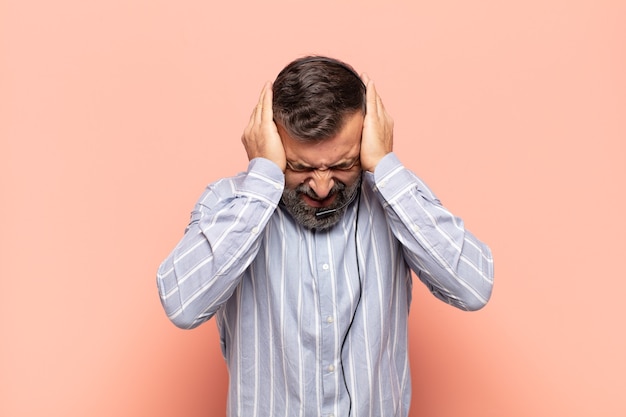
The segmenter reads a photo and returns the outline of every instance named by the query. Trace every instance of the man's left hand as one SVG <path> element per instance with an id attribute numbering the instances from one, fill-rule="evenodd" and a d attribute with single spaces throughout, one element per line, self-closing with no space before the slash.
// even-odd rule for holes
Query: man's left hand
<path id="1" fill-rule="evenodd" d="M 364 120 L 361 143 L 360 158 L 362 169 L 368 171 L 373 172 L 379 161 L 386 155 L 392 151 L 393 145 L 393 120 L 385 109 L 381 99 L 377 92 L 373 82 L 365 73 L 362 77 L 367 89 L 366 104 L 366 114 Z"/>

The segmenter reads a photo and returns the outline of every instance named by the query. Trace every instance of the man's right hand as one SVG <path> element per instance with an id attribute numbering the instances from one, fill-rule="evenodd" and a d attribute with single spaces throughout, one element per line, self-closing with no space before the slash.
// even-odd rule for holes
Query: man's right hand
<path id="1" fill-rule="evenodd" d="M 253 111 L 248 124 L 242 136 L 242 142 L 246 150 L 249 160 L 259 157 L 268 159 L 276 163 L 284 173 L 286 166 L 286 158 L 284 148 L 276 125 L 273 120 L 272 97 L 272 84 L 267 81 L 262 91 L 258 103 Z"/>

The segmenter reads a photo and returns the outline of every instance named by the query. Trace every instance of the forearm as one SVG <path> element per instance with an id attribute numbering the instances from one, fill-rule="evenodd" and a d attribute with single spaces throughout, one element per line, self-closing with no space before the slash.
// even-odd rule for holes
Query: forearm
<path id="1" fill-rule="evenodd" d="M 161 301 L 168 316 L 178 327 L 192 328 L 209 319 L 230 296 L 236 287 L 244 272 L 253 260 L 259 248 L 263 230 L 279 201 L 284 185 L 284 177 L 281 170 L 269 161 L 261 159 L 251 161 L 248 171 L 233 178 L 222 180 L 208 187 L 195 206 L 190 222 L 183 237 L 158 270 L 157 281 Z"/>
<path id="2" fill-rule="evenodd" d="M 414 174 L 402 166 L 393 153 L 380 163 L 370 180 L 375 182 L 378 194 L 386 208 L 387 216 L 394 235 L 403 244 L 406 261 L 435 296 L 463 310 L 476 310 L 483 307 L 490 298 L 493 282 L 493 262 L 490 248 L 465 229 L 463 221 L 444 208 L 427 186 Z"/>

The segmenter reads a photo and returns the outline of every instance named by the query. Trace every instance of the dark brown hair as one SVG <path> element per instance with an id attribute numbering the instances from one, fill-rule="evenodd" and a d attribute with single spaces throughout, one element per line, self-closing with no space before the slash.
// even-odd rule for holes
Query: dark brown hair
<path id="1" fill-rule="evenodd" d="M 320 56 L 308 56 L 294 61 L 287 65 L 278 75 L 273 85 L 273 106 L 274 120 L 282 125 L 290 135 L 297 139 L 304 140 L 321 140 L 329 138 L 339 132 L 343 125 L 346 116 L 353 114 L 359 110 L 365 113 L 366 103 L 366 88 L 359 76 L 351 66 L 336 59 Z"/>

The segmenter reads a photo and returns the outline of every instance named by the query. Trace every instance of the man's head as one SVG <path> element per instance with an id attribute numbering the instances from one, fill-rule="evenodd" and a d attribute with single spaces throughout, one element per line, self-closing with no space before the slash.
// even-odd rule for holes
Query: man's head
<path id="1" fill-rule="evenodd" d="M 364 115 L 366 106 L 366 88 L 362 80 L 352 67 L 347 64 L 332 58 L 317 56 L 310 56 L 292 61 L 278 75 L 273 85 L 273 106 L 274 120 L 293 136 L 299 139 L 317 141 L 328 138 L 336 134 L 342 126 L 346 116 L 361 111 Z"/>
<path id="2" fill-rule="evenodd" d="M 323 57 L 305 57 L 292 62 L 279 73 L 273 85 L 273 114 L 285 151 L 287 166 L 285 174 L 286 185 L 282 201 L 294 218 L 308 229 L 326 229 L 338 222 L 345 212 L 347 204 L 356 196 L 360 183 L 360 143 L 366 104 L 366 88 L 359 76 L 349 65 L 335 59 Z"/>

